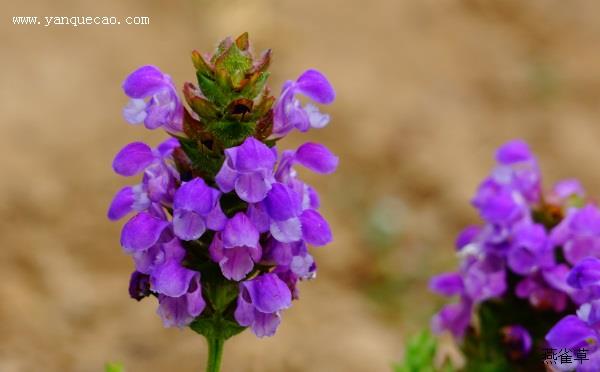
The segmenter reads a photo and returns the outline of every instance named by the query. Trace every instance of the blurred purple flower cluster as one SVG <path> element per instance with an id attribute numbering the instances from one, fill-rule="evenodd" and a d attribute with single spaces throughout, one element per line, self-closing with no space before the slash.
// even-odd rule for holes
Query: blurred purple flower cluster
<path id="1" fill-rule="evenodd" d="M 150 295 L 158 297 L 158 312 L 165 326 L 186 327 L 210 305 L 204 283 L 203 262 L 196 265 L 190 257 L 190 248 L 201 239 L 208 239 L 205 256 L 220 272 L 219 281 L 235 282 L 239 292 L 233 316 L 240 326 L 250 327 L 258 337 L 273 335 L 279 325 L 281 311 L 291 306 L 292 299 L 298 298 L 297 281 L 315 277 L 316 266 L 307 246 L 323 246 L 333 239 L 328 223 L 318 211 L 319 199 L 314 189 L 298 178 L 294 166 L 300 165 L 318 173 L 326 174 L 334 172 L 338 164 L 338 158 L 322 145 L 308 142 L 294 150 L 278 151 L 273 143 L 296 127 L 301 131 L 325 126 L 330 119 L 310 104 L 302 108 L 295 94 L 302 94 L 321 104 L 331 103 L 335 97 L 334 89 L 322 74 L 314 70 L 308 70 L 295 81 L 288 81 L 273 108 L 274 123 L 271 136 L 264 139 L 249 135 L 235 145 L 223 149 L 221 167 L 213 178 L 179 172 L 176 159 L 180 157 L 186 117 L 198 119 L 196 113 L 188 112 L 177 95 L 171 79 L 154 66 L 143 66 L 129 75 L 123 85 L 124 92 L 132 99 L 122 113 L 130 123 L 144 123 L 148 129 L 163 128 L 173 136 L 154 149 L 141 142 L 134 142 L 124 147 L 114 159 L 113 170 L 121 176 L 142 175 L 141 183 L 120 189 L 109 207 L 108 218 L 117 220 L 132 212 L 136 214 L 123 225 L 121 240 L 123 250 L 133 258 L 135 267 L 130 283 L 130 295 L 137 300 Z M 224 199 L 237 201 L 234 210 L 226 210 Z"/>
<path id="2" fill-rule="evenodd" d="M 446 305 L 432 320 L 432 327 L 436 332 L 449 331 L 457 338 L 462 338 L 472 324 L 472 317 L 478 306 L 487 301 L 501 301 L 510 296 L 521 300 L 534 311 L 548 311 L 561 314 L 581 304 L 587 309 L 592 305 L 588 302 L 596 298 L 599 287 L 587 285 L 591 277 L 576 273 L 584 272 L 592 277 L 600 278 L 600 271 L 590 275 L 586 270 L 570 272 L 572 267 L 589 267 L 588 256 L 600 256 L 600 211 L 596 205 L 584 200 L 584 192 L 578 181 L 570 179 L 558 182 L 546 195 L 542 191 L 540 170 L 536 159 L 523 141 L 515 140 L 502 145 L 496 153 L 497 164 L 491 173 L 480 185 L 472 202 L 483 220 L 483 225 L 466 227 L 456 240 L 457 255 L 460 259 L 459 271 L 434 276 L 429 287 L 435 292 L 445 296 L 456 296 L 459 301 Z M 531 341 L 525 325 L 514 325 L 512 338 L 519 337 L 524 348 L 531 348 Z"/>

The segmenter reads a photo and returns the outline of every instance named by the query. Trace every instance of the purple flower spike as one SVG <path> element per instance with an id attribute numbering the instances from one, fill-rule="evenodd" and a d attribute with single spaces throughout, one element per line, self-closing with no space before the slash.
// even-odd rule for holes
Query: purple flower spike
<path id="1" fill-rule="evenodd" d="M 124 250 L 129 253 L 146 250 L 156 244 L 164 230 L 169 226 L 168 222 L 145 212 L 141 212 L 136 215 L 127 222 L 123 227 L 121 237 L 121 244 Z"/>
<path id="2" fill-rule="evenodd" d="M 131 98 L 129 104 L 124 108 L 123 113 L 125 119 L 132 124 L 138 124 L 143 122 L 146 128 L 151 129 L 162 127 L 170 131 L 177 132 L 182 132 L 183 107 L 177 95 L 176 88 L 168 75 L 162 73 L 159 69 L 154 66 L 143 66 L 129 75 L 122 85 L 126 95 Z"/>
<path id="3" fill-rule="evenodd" d="M 198 239 L 209 228 L 216 231 L 221 230 L 224 226 L 226 218 L 221 210 L 219 202 L 220 192 L 210 187 L 200 178 L 196 178 L 191 181 L 183 183 L 176 193 L 173 206 L 174 210 L 173 221 L 173 227 L 175 235 L 184 240 L 188 241 Z"/>
<path id="4" fill-rule="evenodd" d="M 276 160 L 276 155 L 268 146 L 252 137 L 248 137 L 240 146 L 230 148 L 225 151 L 226 159 L 215 180 L 221 190 L 226 193 L 235 190 L 239 197 L 243 200 L 250 203 L 257 203 L 264 199 L 272 184 L 274 183 L 273 170 Z"/>
<path id="5" fill-rule="evenodd" d="M 254 263 L 260 260 L 262 252 L 259 242 L 259 233 L 250 220 L 244 213 L 238 212 L 234 217 L 227 222 L 222 232 L 215 235 L 209 249 L 212 259 L 220 265 L 223 274 L 226 278 L 237 281 L 244 279 L 249 272 L 253 269 Z"/>
<path id="6" fill-rule="evenodd" d="M 290 307 L 292 296 L 288 287 L 276 274 L 268 273 L 259 276 L 251 280 L 241 283 L 240 288 L 240 294 L 238 298 L 238 304 L 234 316 L 238 323 L 243 326 L 250 326 L 257 337 L 271 336 L 275 334 L 277 328 L 280 322 L 280 311 Z"/>
<path id="7" fill-rule="evenodd" d="M 274 121 L 273 134 L 280 137 L 285 135 L 295 128 L 301 131 L 306 131 L 310 128 L 320 128 L 325 126 L 329 121 L 329 116 L 320 113 L 316 107 L 309 104 L 302 108 L 300 101 L 294 96 L 299 93 L 306 96 L 318 103 L 323 104 L 329 104 L 333 102 L 335 98 L 335 93 L 332 86 L 322 74 L 315 70 L 308 70 L 298 78 L 296 82 L 288 81 L 284 84 L 280 98 L 274 109 Z"/>

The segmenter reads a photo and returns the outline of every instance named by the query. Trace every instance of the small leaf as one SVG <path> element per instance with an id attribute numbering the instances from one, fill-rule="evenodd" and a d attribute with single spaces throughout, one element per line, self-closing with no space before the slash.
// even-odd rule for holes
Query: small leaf
<path id="1" fill-rule="evenodd" d="M 210 66 L 206 61 L 200 52 L 196 50 L 192 51 L 192 61 L 196 70 L 197 70 L 197 73 L 209 76 L 211 76 L 213 72 L 211 67 Z"/>
<path id="2" fill-rule="evenodd" d="M 243 142 L 248 137 L 254 133 L 256 122 L 242 122 L 225 120 L 223 121 L 214 122 L 207 125 L 207 130 L 210 131 L 214 138 L 220 142 L 225 148 L 236 146 Z"/>
<path id="3" fill-rule="evenodd" d="M 236 44 L 240 50 L 245 51 L 249 49 L 249 37 L 248 32 L 245 32 L 239 36 L 238 37 L 235 42 L 236 42 Z"/>
<path id="4" fill-rule="evenodd" d="M 198 83 L 201 91 L 203 95 L 218 106 L 221 107 L 225 106 L 229 101 L 228 95 L 224 92 L 221 89 L 214 80 L 202 74 L 197 73 Z"/>
<path id="5" fill-rule="evenodd" d="M 256 98 L 263 90 L 266 84 L 267 80 L 270 75 L 268 72 L 259 72 L 253 75 L 252 75 L 250 79 L 240 93 L 240 96 L 252 100 Z"/>
<path id="6" fill-rule="evenodd" d="M 218 111 L 213 104 L 200 95 L 200 93 L 194 85 L 188 82 L 185 82 L 183 90 L 184 96 L 188 104 L 201 118 L 212 119 L 217 118 Z"/>

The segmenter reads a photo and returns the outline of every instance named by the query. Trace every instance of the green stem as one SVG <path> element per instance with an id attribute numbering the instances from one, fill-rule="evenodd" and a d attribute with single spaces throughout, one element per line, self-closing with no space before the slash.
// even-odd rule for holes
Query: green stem
<path id="1" fill-rule="evenodd" d="M 208 348 L 208 358 L 206 372 L 219 372 L 220 370 L 221 362 L 223 353 L 224 345 L 225 340 L 221 338 L 214 338 L 210 337 L 212 338 L 207 338 Z"/>

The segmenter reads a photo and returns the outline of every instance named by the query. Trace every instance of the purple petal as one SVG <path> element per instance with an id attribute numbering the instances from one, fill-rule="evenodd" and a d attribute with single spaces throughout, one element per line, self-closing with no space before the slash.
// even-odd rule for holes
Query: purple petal
<path id="1" fill-rule="evenodd" d="M 275 183 L 272 187 L 264 201 L 264 205 L 269 216 L 274 220 L 281 221 L 296 217 L 300 213 L 301 203 L 300 196 L 293 190 L 289 187 L 281 183 Z"/>
<path id="2" fill-rule="evenodd" d="M 184 182 L 177 191 L 174 198 L 174 209 L 181 210 L 193 211 L 202 216 L 206 216 L 214 207 L 215 203 L 213 189 L 206 185 L 205 181 L 200 178 L 194 178 L 192 181 Z"/>
<path id="3" fill-rule="evenodd" d="M 250 220 L 243 212 L 239 212 L 234 215 L 234 217 L 227 222 L 223 231 L 223 235 L 222 237 L 225 248 L 240 247 L 258 247 L 259 233 Z"/>
<path id="4" fill-rule="evenodd" d="M 248 292 L 250 298 L 252 303 L 257 310 L 263 313 L 273 313 L 289 307 L 291 306 L 291 292 L 285 283 L 275 274 L 271 273 L 266 273 L 246 282 L 242 284 Z"/>
<path id="5" fill-rule="evenodd" d="M 237 178 L 238 174 L 235 170 L 230 167 L 227 160 L 223 163 L 222 167 L 216 176 L 215 181 L 219 187 L 221 191 L 227 193 L 233 190 L 235 185 L 235 182 Z"/>
<path id="6" fill-rule="evenodd" d="M 165 327 L 184 327 L 190 324 L 194 319 L 196 317 L 189 313 L 188 308 L 187 296 L 174 297 L 176 298 L 163 295 L 159 295 L 159 306 L 157 310 L 157 313 L 161 318 Z"/>
<path id="7" fill-rule="evenodd" d="M 294 217 L 287 220 L 281 221 L 272 221 L 270 227 L 270 231 L 273 237 L 277 240 L 283 243 L 289 243 L 296 242 L 302 239 L 302 226 L 299 218 Z"/>
<path id="8" fill-rule="evenodd" d="M 141 142 L 134 142 L 127 145 L 119 151 L 114 160 L 112 165 L 115 172 L 118 174 L 125 176 L 132 176 L 139 173 L 151 164 L 154 160 L 154 155 L 151 148 L 147 145 Z"/>
<path id="9" fill-rule="evenodd" d="M 145 212 L 141 212 L 130 219 L 123 227 L 121 237 L 121 244 L 125 251 L 129 253 L 146 250 L 157 243 L 163 231 L 169 226 L 168 222 L 153 216 Z"/>
<path id="10" fill-rule="evenodd" d="M 200 238 L 206 230 L 205 218 L 192 211 L 175 210 L 176 211 L 173 217 L 173 230 L 176 236 L 185 241 L 191 241 Z"/>
<path id="11" fill-rule="evenodd" d="M 270 220 L 263 203 L 258 203 L 256 204 L 249 204 L 247 211 L 247 214 L 252 223 L 261 234 L 269 230 Z"/>
<path id="12" fill-rule="evenodd" d="M 228 279 L 238 281 L 243 280 L 246 276 L 254 267 L 254 262 L 252 259 L 251 248 L 245 247 L 236 247 L 223 250 L 223 254 L 224 258 L 219 262 L 223 275 Z"/>
<path id="13" fill-rule="evenodd" d="M 238 148 L 235 161 L 235 166 L 237 170 L 242 172 L 255 171 L 261 169 L 272 170 L 276 161 L 276 157 L 272 150 L 268 146 L 252 137 L 248 137 Z"/>
<path id="14" fill-rule="evenodd" d="M 519 140 L 514 140 L 508 142 L 499 148 L 496 154 L 496 159 L 499 163 L 506 164 L 511 164 L 530 160 L 532 159 L 532 155 L 526 142 Z"/>
<path id="15" fill-rule="evenodd" d="M 133 206 L 135 198 L 132 187 L 128 186 L 121 189 L 115 196 L 109 208 L 108 213 L 108 218 L 114 221 L 119 219 L 126 215 L 133 210 Z"/>
<path id="16" fill-rule="evenodd" d="M 309 69 L 302 74 L 297 80 L 295 86 L 296 91 L 310 98 L 316 102 L 322 104 L 329 104 L 333 102 L 335 98 L 335 91 L 325 76 L 318 71 L 313 69 Z"/>
<path id="17" fill-rule="evenodd" d="M 339 158 L 334 155 L 324 146 L 320 144 L 308 142 L 299 147 L 296 152 L 296 160 L 304 166 L 318 173 L 327 174 L 334 172 L 338 166 Z"/>
<path id="18" fill-rule="evenodd" d="M 260 338 L 265 337 L 269 337 L 274 335 L 281 321 L 279 314 L 274 313 L 272 314 L 268 314 L 256 312 L 254 321 L 252 325 L 252 330 L 255 335 Z"/>
<path id="19" fill-rule="evenodd" d="M 249 203 L 256 203 L 261 201 L 264 199 L 271 187 L 271 183 L 266 180 L 263 176 L 258 173 L 251 173 L 247 174 L 243 174 L 239 175 L 235 183 L 235 188 L 236 192 L 241 199 Z"/>
<path id="20" fill-rule="evenodd" d="M 155 66 L 147 65 L 139 68 L 130 74 L 123 83 L 123 89 L 126 95 L 132 98 L 143 98 L 153 94 L 153 93 L 167 85 L 169 85 L 169 81 L 165 79 L 165 75 Z"/>
<path id="21" fill-rule="evenodd" d="M 179 147 L 180 147 L 179 141 L 175 138 L 169 138 L 161 143 L 157 148 L 158 151 L 161 157 L 166 157 L 172 154 L 175 149 Z"/>
<path id="22" fill-rule="evenodd" d="M 573 287 L 579 289 L 581 289 L 586 287 L 600 284 L 600 259 L 593 257 L 588 257 L 579 262 L 571 271 L 567 278 L 567 283 Z"/>
<path id="23" fill-rule="evenodd" d="M 302 234 L 305 241 L 310 244 L 317 246 L 325 245 L 332 241 L 332 234 L 329 226 L 327 222 L 317 211 L 308 209 L 304 211 L 300 217 L 302 228 Z"/>
<path id="24" fill-rule="evenodd" d="M 584 321 L 573 315 L 568 315 L 559 321 L 548 333 L 545 338 L 549 345 L 554 348 L 565 348 L 569 349 L 585 347 L 598 343 L 598 336 L 595 331 L 588 326 Z"/>
<path id="25" fill-rule="evenodd" d="M 227 221 L 227 217 L 222 210 L 217 196 L 217 201 L 214 207 L 211 211 L 206 218 L 206 223 L 208 228 L 214 231 L 219 231 L 223 230 L 225 226 Z"/>
<path id="26" fill-rule="evenodd" d="M 473 225 L 471 225 L 462 230 L 458 237 L 456 239 L 455 243 L 455 247 L 460 250 L 470 243 L 472 243 L 479 234 L 481 230 L 481 227 Z"/>
<path id="27" fill-rule="evenodd" d="M 435 276 L 431 279 L 429 283 L 429 287 L 432 291 L 445 296 L 451 296 L 461 294 L 464 290 L 463 281 L 461 275 L 458 273 L 446 273 Z"/>
<path id="28" fill-rule="evenodd" d="M 186 295 L 187 305 L 187 311 L 191 316 L 196 317 L 200 315 L 204 309 L 206 304 L 204 299 L 202 295 L 202 290 L 200 278 L 200 273 L 196 273 L 195 277 L 191 282 L 188 291 Z"/>
<path id="29" fill-rule="evenodd" d="M 178 297 L 184 295 L 187 291 L 191 281 L 195 274 L 195 272 L 185 268 L 176 260 L 169 260 L 163 264 L 156 267 L 151 276 L 151 280 L 152 288 L 155 292 L 163 294 L 170 297 Z"/>
<path id="30" fill-rule="evenodd" d="M 461 339 L 470 323 L 471 317 L 471 306 L 469 302 L 460 301 L 462 302 L 446 305 L 432 318 L 431 325 L 432 330 L 436 333 L 440 333 L 444 331 L 449 331 L 456 337 Z"/>
<path id="31" fill-rule="evenodd" d="M 240 293 L 238 297 L 237 306 L 235 311 L 234 316 L 237 322 L 242 326 L 247 327 L 251 325 L 254 321 L 255 317 L 255 311 L 254 307 L 251 302 L 245 300 L 242 292 L 244 288 L 240 288 Z"/>

